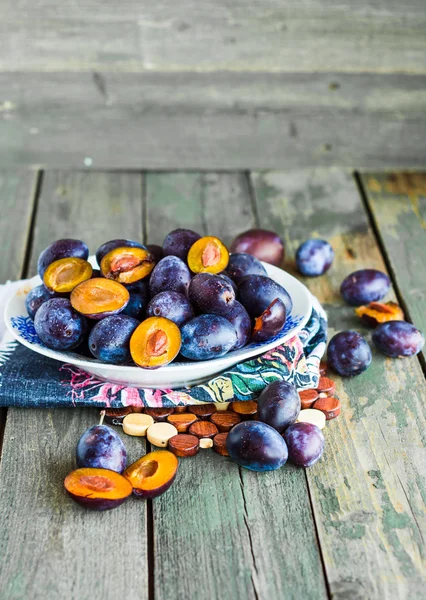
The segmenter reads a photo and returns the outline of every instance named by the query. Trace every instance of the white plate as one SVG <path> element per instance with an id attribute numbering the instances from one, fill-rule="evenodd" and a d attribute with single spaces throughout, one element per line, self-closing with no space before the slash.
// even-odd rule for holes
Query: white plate
<path id="1" fill-rule="evenodd" d="M 172 389 L 198 384 L 242 361 L 248 360 L 281 344 L 295 335 L 308 321 L 312 308 L 311 294 L 303 284 L 286 272 L 267 263 L 263 263 L 268 275 L 287 290 L 293 300 L 293 308 L 282 331 L 275 338 L 262 343 L 253 343 L 217 359 L 197 362 L 176 362 L 155 370 L 148 370 L 133 366 L 105 364 L 96 359 L 86 358 L 73 352 L 57 351 L 45 347 L 38 338 L 31 320 L 26 312 L 25 299 L 28 291 L 42 282 L 39 276 L 35 276 L 19 289 L 9 301 L 5 310 L 5 322 L 12 335 L 24 345 L 38 353 L 65 363 L 75 365 L 102 380 L 130 387 Z M 96 266 L 96 259 L 90 256 L 91 265 Z"/>

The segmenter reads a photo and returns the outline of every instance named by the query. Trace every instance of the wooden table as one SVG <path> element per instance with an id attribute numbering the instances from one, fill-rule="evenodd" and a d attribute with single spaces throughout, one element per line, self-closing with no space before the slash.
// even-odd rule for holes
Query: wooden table
<path id="1" fill-rule="evenodd" d="M 78 508 L 65 494 L 61 482 L 74 465 L 75 445 L 81 433 L 96 420 L 97 410 L 8 410 L 0 469 L 0 596 L 1 600 L 32 599 L 196 599 L 269 600 L 296 599 L 416 599 L 425 598 L 426 470 L 426 396 L 423 357 L 401 360 L 387 359 L 373 351 L 375 359 L 366 373 L 353 379 L 337 379 L 337 392 L 342 402 L 342 416 L 326 425 L 326 452 L 320 462 L 307 471 L 289 466 L 268 474 L 254 474 L 207 450 L 181 463 L 177 481 L 167 494 L 151 502 L 130 501 L 111 513 L 90 513 Z M 0 263 L 0 280 L 34 273 L 38 253 L 55 238 L 70 236 L 86 239 L 92 251 L 104 240 L 123 236 L 161 243 L 167 231 L 181 225 L 221 236 L 227 243 L 236 233 L 257 224 L 275 230 L 284 236 L 290 270 L 296 246 L 312 234 L 330 240 L 337 255 L 332 269 L 325 277 L 304 281 L 329 311 L 330 334 L 343 328 L 363 328 L 339 296 L 339 285 L 345 275 L 360 267 L 387 269 L 393 280 L 392 298 L 398 299 L 415 325 L 426 331 L 426 175 L 358 175 L 335 169 L 285 172 L 2 172 L 0 178 L 2 259 Z M 145 452 L 140 439 L 125 439 L 132 460 Z"/>

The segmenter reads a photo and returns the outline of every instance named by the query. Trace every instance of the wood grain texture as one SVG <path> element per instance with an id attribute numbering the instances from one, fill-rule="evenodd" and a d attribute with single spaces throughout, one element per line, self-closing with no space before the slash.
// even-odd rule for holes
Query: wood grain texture
<path id="1" fill-rule="evenodd" d="M 386 175 L 371 173 L 366 173 L 361 176 L 365 193 L 378 231 L 383 241 L 392 272 L 404 301 L 408 313 L 414 324 L 422 330 L 426 332 L 426 277 L 424 269 L 424 256 L 426 245 L 426 175 L 422 173 L 395 173 Z"/>
<path id="2" fill-rule="evenodd" d="M 0 237 L 2 248 L 2 258 L 0 262 L 0 285 L 9 279 L 16 280 L 23 276 L 24 261 L 30 232 L 31 219 L 34 206 L 36 187 L 38 174 L 33 171 L 0 171 L 0 204 L 1 208 L 0 227 Z"/>
<path id="3" fill-rule="evenodd" d="M 104 514 L 82 510 L 66 496 L 63 486 L 64 476 L 75 467 L 75 448 L 80 435 L 99 418 L 96 410 L 48 409 L 10 409 L 4 439 L 3 459 L 0 469 L 0 597 L 5 600 L 32 599 L 66 600 L 121 597 L 146 599 L 148 595 L 146 504 L 132 499 L 116 510 Z M 84 238 L 93 250 L 102 242 L 115 237 L 142 237 L 142 177 L 137 174 L 112 174 L 46 173 L 36 219 L 33 255 L 30 263 L 34 266 L 38 252 L 55 238 L 66 236 Z M 130 462 L 145 453 L 141 439 L 125 437 Z"/>
<path id="4" fill-rule="evenodd" d="M 417 358 L 402 361 L 389 359 L 373 351 L 373 362 L 365 373 L 355 378 L 343 380 L 336 376 L 337 393 L 342 403 L 341 416 L 325 426 L 326 446 L 324 458 L 307 472 L 321 548 L 332 597 L 340 599 L 421 598 L 424 594 L 426 515 L 424 508 L 426 484 L 425 388 L 423 375 Z M 330 321 L 330 335 L 340 330 L 352 328 L 369 334 L 355 317 L 352 308 L 344 305 L 338 291 L 342 278 L 357 268 L 368 267 L 384 269 L 384 265 L 355 184 L 351 176 L 338 170 L 313 170 L 301 172 L 253 174 L 253 180 L 261 224 L 283 234 L 287 249 L 289 270 L 293 270 L 292 258 L 299 243 L 312 236 L 328 239 L 337 253 L 333 266 L 326 276 L 304 281 L 327 308 Z"/>
<path id="5" fill-rule="evenodd" d="M 193 0 L 177 3 L 167 0 L 155 3 L 144 0 L 127 0 L 118 5 L 110 0 L 105 2 L 76 0 L 60 10 L 52 0 L 22 0 L 14 4 L 4 3 L 0 8 L 0 69 L 11 71 L 89 71 L 94 70 L 151 71 L 260 71 L 301 72 L 336 71 L 426 72 L 426 17 L 422 0 L 407 0 L 403 5 L 396 0 L 361 0 L 355 5 L 349 0 L 308 0 L 302 3 L 292 0 L 284 3 L 279 0 L 247 1 L 208 0 L 202 3 Z"/>
<path id="6" fill-rule="evenodd" d="M 67 169 L 105 168 L 116 169 L 233 169 L 293 168 L 336 165 L 358 169 L 423 168 L 426 149 L 426 75 L 389 74 L 300 73 L 135 73 L 100 72 L 88 73 L 4 73 L 0 72 L 0 163 L 5 167 L 24 165 L 46 166 Z"/>
<path id="7" fill-rule="evenodd" d="M 181 460 L 177 481 L 167 494 L 153 501 L 155 562 L 154 575 L 156 600 L 194 597 L 198 600 L 212 600 L 222 598 L 264 600 L 271 598 L 326 598 L 326 593 L 321 564 L 303 471 L 294 469 L 261 475 L 242 471 L 233 463 L 210 450 L 201 450 L 195 458 Z M 241 229 L 252 227 L 256 221 L 251 210 L 247 180 L 243 174 L 151 174 L 147 174 L 146 185 L 149 242 L 160 242 L 170 229 L 180 226 L 192 227 L 202 233 L 216 234 L 228 242 Z"/>

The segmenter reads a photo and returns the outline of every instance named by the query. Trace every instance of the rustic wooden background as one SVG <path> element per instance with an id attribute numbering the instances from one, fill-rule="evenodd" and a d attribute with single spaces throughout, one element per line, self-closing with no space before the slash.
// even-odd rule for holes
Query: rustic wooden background
<path id="1" fill-rule="evenodd" d="M 77 0 L 59 4 L 50 0 L 0 0 L 0 164 L 3 168 L 24 165 L 66 168 L 234 169 L 291 168 L 336 165 L 355 169 L 424 168 L 426 151 L 426 13 L 424 0 L 285 0 L 158 0 Z"/>

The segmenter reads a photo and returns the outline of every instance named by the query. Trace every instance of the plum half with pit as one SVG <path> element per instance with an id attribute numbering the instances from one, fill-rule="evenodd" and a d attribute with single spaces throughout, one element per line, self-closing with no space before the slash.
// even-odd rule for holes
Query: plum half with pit
<path id="1" fill-rule="evenodd" d="M 235 293 L 232 285 L 220 276 L 209 273 L 198 273 L 193 277 L 189 287 L 189 299 L 199 313 L 225 315 L 231 310 L 235 301 Z"/>
<path id="2" fill-rule="evenodd" d="M 227 437 L 226 442 L 226 447 L 232 460 L 241 466 L 251 470 L 261 472 L 275 470 L 281 467 L 286 463 L 288 456 L 287 446 L 283 438 L 275 429 L 264 423 L 259 421 L 244 421 L 232 428 Z"/>
<path id="3" fill-rule="evenodd" d="M 286 430 L 284 434 L 284 438 L 288 449 L 288 457 L 289 461 L 298 466 L 303 467 L 311 467 L 321 458 L 323 453 L 325 442 L 324 436 L 320 428 L 313 424 L 305 422 L 291 424 Z"/>
<path id="4" fill-rule="evenodd" d="M 272 231 L 263 229 L 252 229 L 238 235 L 232 243 L 230 248 L 232 253 L 248 253 L 263 261 L 279 267 L 282 264 L 284 256 L 284 245 L 283 241 L 277 234 Z"/>
<path id="5" fill-rule="evenodd" d="M 259 317 L 272 303 L 277 298 L 283 302 L 286 310 L 286 315 L 290 315 L 292 308 L 292 301 L 290 296 L 286 290 L 280 284 L 268 277 L 257 275 L 249 275 L 244 277 L 239 281 L 238 288 L 238 294 L 239 300 L 252 318 Z"/>
<path id="6" fill-rule="evenodd" d="M 179 327 L 194 317 L 194 312 L 191 304 L 187 297 L 179 292 L 171 291 L 164 291 L 154 296 L 149 303 L 147 307 L 147 317 L 163 317 L 172 321 Z"/>
<path id="7" fill-rule="evenodd" d="M 118 247 L 108 253 L 102 258 L 100 268 L 103 276 L 123 284 L 130 284 L 143 279 L 149 275 L 155 266 L 155 260 L 153 255 L 149 253 L 147 249 L 135 247 Z"/>
<path id="8" fill-rule="evenodd" d="M 368 368 L 372 359 L 372 355 L 371 350 L 366 340 L 357 331 L 348 330 L 335 334 L 329 342 L 327 354 L 329 366 L 340 375 L 346 377 L 352 377 L 360 374 Z"/>
<path id="9" fill-rule="evenodd" d="M 88 509 L 100 511 L 110 510 L 119 506 L 131 495 L 133 490 L 130 482 L 122 475 L 112 470 L 92 468 L 81 468 L 73 471 L 65 478 L 64 485 L 67 492 L 74 501 L 83 507 Z"/>
<path id="10" fill-rule="evenodd" d="M 33 321 L 38 310 L 44 303 L 58 295 L 56 293 L 46 288 L 47 287 L 43 284 L 35 287 L 27 294 L 25 302 L 27 311 Z"/>
<path id="11" fill-rule="evenodd" d="M 196 241 L 191 247 L 188 253 L 187 261 L 190 269 L 193 273 L 203 273 L 205 272 L 217 274 L 226 269 L 229 261 L 229 253 L 226 247 L 219 238 L 212 236 L 206 236 Z"/>
<path id="12" fill-rule="evenodd" d="M 186 262 L 188 253 L 192 245 L 202 237 L 199 234 L 190 229 L 178 228 L 169 233 L 164 240 L 162 249 L 165 256 L 173 255 Z"/>
<path id="13" fill-rule="evenodd" d="M 171 255 L 163 258 L 154 268 L 150 278 L 149 285 L 151 298 L 163 291 L 175 291 L 187 295 L 191 279 L 191 275 L 187 266 L 180 258 Z"/>
<path id="14" fill-rule="evenodd" d="M 235 301 L 232 308 L 224 317 L 234 326 L 237 338 L 235 344 L 230 350 L 235 350 L 241 348 L 246 345 L 249 340 L 251 335 L 252 325 L 251 320 L 244 306 L 239 301 Z"/>
<path id="15" fill-rule="evenodd" d="M 34 326 L 38 336 L 43 343 L 49 348 L 56 350 L 70 350 L 76 348 L 83 341 L 88 329 L 88 325 L 86 319 L 73 308 L 69 300 L 65 298 L 52 298 L 42 304 L 35 315 Z"/>
<path id="16" fill-rule="evenodd" d="M 303 275 L 311 277 L 320 276 L 324 274 L 330 267 L 334 258 L 334 251 L 330 243 L 324 240 L 318 239 L 309 239 L 300 245 L 296 252 L 296 263 L 298 271 Z"/>
<path id="17" fill-rule="evenodd" d="M 260 275 L 267 276 L 267 272 L 261 261 L 251 254 L 245 253 L 230 253 L 229 261 L 226 272 L 236 283 L 243 277 L 247 275 Z"/>
<path id="18" fill-rule="evenodd" d="M 130 340 L 130 353 L 135 363 L 142 368 L 153 369 L 166 365 L 172 361 L 178 355 L 181 345 L 181 334 L 177 325 L 171 320 L 161 317 L 149 317 L 140 324 L 133 333 Z"/>
<path id="19" fill-rule="evenodd" d="M 413 356 L 419 353 L 423 348 L 425 341 L 424 334 L 411 324 L 404 321 L 392 321 L 380 324 L 374 331 L 372 337 L 373 342 L 380 352 L 388 356 L 395 358 L 401 358 Z"/>
<path id="20" fill-rule="evenodd" d="M 38 259 L 38 273 L 41 279 L 42 279 L 47 268 L 50 264 L 60 259 L 74 257 L 87 261 L 89 254 L 89 250 L 86 244 L 81 240 L 65 238 L 67 239 L 61 239 L 54 242 L 42 251 Z"/>
<path id="21" fill-rule="evenodd" d="M 130 339 L 133 333 L 139 324 L 138 320 L 126 315 L 119 314 L 106 317 L 95 324 L 89 335 L 89 347 L 92 354 L 97 358 L 103 362 L 113 364 L 124 364 L 129 362 L 131 358 L 130 351 Z"/>
<path id="22" fill-rule="evenodd" d="M 300 397 L 295 386 L 288 382 L 284 381 L 275 381 L 267 386 L 262 392 L 258 399 L 258 419 L 263 422 L 269 425 L 281 433 L 290 425 L 295 422 L 300 412 L 301 406 Z"/>
<path id="23" fill-rule="evenodd" d="M 237 335 L 234 326 L 225 318 L 219 315 L 206 314 L 198 316 L 184 324 L 181 330 L 182 336 L 182 341 L 181 354 L 185 357 L 192 360 L 206 360 L 221 357 L 234 348 L 237 340 Z"/>
<path id="24" fill-rule="evenodd" d="M 362 269 L 354 272 L 347 276 L 343 281 L 340 288 L 341 294 L 345 301 L 351 305 L 358 306 L 380 301 L 388 292 L 390 288 L 390 280 L 388 276 L 381 271 L 374 269 Z"/>
<path id="25" fill-rule="evenodd" d="M 140 242 L 132 240 L 126 239 L 115 239 L 104 243 L 97 249 L 96 254 L 96 260 L 99 266 L 101 265 L 101 262 L 105 255 L 117 248 L 124 247 L 131 247 L 135 248 L 146 249 L 146 247 Z"/>
<path id="26" fill-rule="evenodd" d="M 83 467 L 101 469 L 108 469 L 120 473 L 122 473 L 126 467 L 127 454 L 124 444 L 117 432 L 109 426 L 103 424 L 104 411 L 102 411 L 100 423 L 89 428 L 83 433 L 78 442 L 76 450 L 76 463 L 79 468 Z"/>

